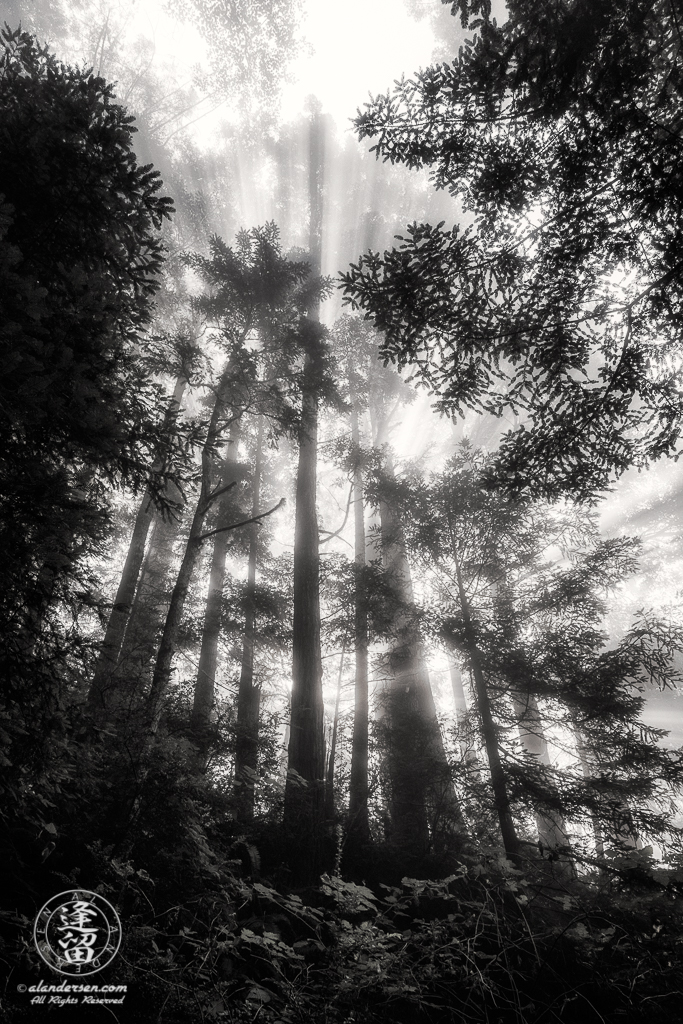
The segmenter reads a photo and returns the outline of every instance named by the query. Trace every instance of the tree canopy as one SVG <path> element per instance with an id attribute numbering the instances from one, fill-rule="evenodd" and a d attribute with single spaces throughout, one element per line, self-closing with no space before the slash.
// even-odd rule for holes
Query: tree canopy
<path id="1" fill-rule="evenodd" d="M 508 22 L 498 26 L 485 4 L 476 6 L 473 35 L 453 62 L 427 68 L 366 105 L 355 121 L 358 137 L 374 139 L 373 149 L 382 160 L 428 168 L 435 188 L 448 190 L 461 204 L 462 222 L 452 227 L 413 223 L 397 249 L 365 255 L 343 278 L 346 296 L 383 330 L 382 356 L 406 367 L 435 394 L 437 407 L 453 415 L 466 408 L 518 414 L 522 422 L 503 437 L 498 474 L 508 485 L 550 495 L 565 490 L 591 498 L 624 469 L 675 452 L 682 419 L 680 366 L 682 254 L 680 105 L 683 88 L 677 8 L 667 3 L 581 3 L 537 7 L 511 2 Z M 470 7 L 460 6 L 465 21 Z"/>
<path id="2" fill-rule="evenodd" d="M 153 380 L 169 340 L 154 341 L 149 331 L 163 257 L 159 228 L 172 209 L 171 199 L 159 195 L 162 180 L 150 166 L 140 166 L 133 151 L 131 118 L 113 100 L 112 88 L 92 74 L 65 66 L 27 34 L 4 28 L 0 36 L 0 348 L 2 363 L 0 446 L 1 531 L 4 554 L 2 569 L 2 660 L 11 702 L 23 725 L 14 735 L 10 756 L 18 773 L 25 755 L 33 761 L 48 744 L 53 703 L 64 679 L 76 670 L 88 641 L 64 619 L 65 605 L 77 618 L 79 608 L 98 602 L 86 556 L 94 554 L 111 529 L 110 506 L 112 490 L 125 485 L 161 497 L 165 479 L 186 460 L 193 431 L 165 415 L 165 385 Z"/>
<path id="3" fill-rule="evenodd" d="M 159 195 L 162 184 L 157 172 L 137 162 L 132 146 L 134 127 L 124 109 L 113 102 L 113 88 L 91 74 L 63 66 L 26 34 L 3 30 L 0 60 L 0 193 L 3 197 L 2 218 L 3 459 L 8 473 L 15 461 L 30 459 L 47 473 L 49 466 L 89 466 L 112 481 L 140 485 L 161 441 L 154 386 L 144 380 L 149 374 L 143 332 L 151 322 L 153 296 L 158 287 L 164 250 L 158 229 L 173 209 L 171 199 Z"/>

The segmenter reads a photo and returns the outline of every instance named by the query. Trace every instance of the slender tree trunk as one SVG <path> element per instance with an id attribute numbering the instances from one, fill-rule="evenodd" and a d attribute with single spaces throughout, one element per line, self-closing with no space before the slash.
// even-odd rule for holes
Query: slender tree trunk
<path id="1" fill-rule="evenodd" d="M 261 691 L 260 686 L 254 684 L 255 615 L 255 593 L 257 562 L 257 525 L 252 523 L 249 552 L 244 636 L 240 679 L 238 695 L 234 795 L 235 813 L 238 820 L 246 822 L 253 820 L 254 810 L 255 783 L 257 777 L 260 701 Z M 265 422 L 262 414 L 259 418 L 252 491 L 252 515 L 256 516 L 259 507 Z"/>
<path id="2" fill-rule="evenodd" d="M 506 856 L 515 863 L 519 862 L 519 854 L 520 846 L 511 812 L 506 780 L 499 749 L 497 728 L 494 719 L 487 685 L 482 668 L 475 637 L 469 604 L 465 590 L 453 533 L 451 528 L 451 536 L 457 583 L 465 632 L 465 638 L 473 676 L 478 710 L 482 725 L 482 734 L 487 755 L 495 806 Z"/>
<path id="3" fill-rule="evenodd" d="M 577 747 L 577 752 L 584 779 L 589 780 L 592 776 L 588 753 L 583 737 L 579 728 L 575 727 L 573 729 Z M 602 859 L 605 853 L 604 842 L 604 837 L 599 816 L 595 812 L 591 816 L 591 821 L 593 830 L 596 856 Z"/>
<path id="4" fill-rule="evenodd" d="M 453 693 L 460 751 L 464 761 L 476 761 L 476 754 L 473 731 L 469 720 L 467 703 L 460 669 L 455 659 L 449 654 L 448 661 L 450 678 Z"/>
<path id="5" fill-rule="evenodd" d="M 535 697 L 522 674 L 510 678 L 510 696 L 521 742 L 524 749 L 534 759 L 540 774 L 551 765 L 547 741 L 539 708 Z M 565 829 L 563 816 L 560 810 L 552 810 L 547 807 L 533 809 L 535 818 L 541 855 L 552 860 L 561 859 L 557 869 L 566 876 L 574 875 L 574 866 L 567 856 L 570 846 L 570 841 Z M 514 645 L 519 644 L 519 627 L 514 609 L 513 591 L 507 582 L 504 566 L 501 577 L 495 585 L 496 602 L 500 608 L 509 642 Z"/>
<path id="6" fill-rule="evenodd" d="M 533 756 L 539 765 L 547 766 L 551 764 L 548 745 L 536 699 L 532 694 L 526 694 L 513 690 L 511 696 L 514 712 L 517 718 L 520 738 L 525 751 Z M 575 873 L 573 865 L 567 856 L 570 846 L 570 841 L 566 832 L 563 815 L 559 810 L 553 812 L 546 808 L 534 811 L 538 834 L 539 845 L 543 856 L 549 853 L 551 857 L 559 858 L 559 872 L 571 878 Z M 563 856 L 559 851 L 565 851 Z"/>
<path id="7" fill-rule="evenodd" d="M 173 549 L 178 533 L 178 520 L 156 517 L 151 530 L 151 536 L 132 607 L 129 615 L 119 659 L 119 674 L 122 680 L 128 678 L 134 682 L 136 692 L 144 689 L 145 683 L 149 682 L 150 670 L 170 601 L 171 591 L 169 576 L 173 558 Z M 183 498 L 178 491 L 178 499 Z"/>
<path id="8" fill-rule="evenodd" d="M 202 767 L 206 763 L 207 739 L 214 699 L 218 646 L 221 624 L 226 555 L 229 544 L 229 532 L 221 532 L 214 535 L 212 558 L 197 678 L 195 686 L 191 726 L 199 744 Z M 221 478 L 220 486 L 226 488 L 237 481 L 237 453 L 241 430 L 241 419 L 234 426 L 228 449 L 225 469 Z M 227 489 L 217 501 L 217 527 L 228 526 L 231 494 Z"/>
<path id="9" fill-rule="evenodd" d="M 324 721 L 320 643 L 319 570 L 319 546 L 316 499 L 318 413 L 316 361 L 310 349 L 305 361 L 296 496 L 294 564 L 293 571 L 293 675 L 288 770 L 285 792 L 284 819 L 290 830 L 299 834 L 303 855 L 292 869 L 299 878 L 315 879 L 322 864 L 323 851 L 324 789 Z M 311 117 L 309 181 L 311 274 L 315 278 L 320 277 L 321 259 L 322 189 L 323 145 L 319 113 Z M 319 304 L 316 300 L 309 310 L 309 319 L 315 324 L 319 322 Z"/>
<path id="10" fill-rule="evenodd" d="M 334 795 L 335 761 L 338 732 L 339 711 L 345 651 L 345 643 L 341 650 L 340 663 L 337 684 L 337 689 L 328 763 L 325 791 L 325 816 L 328 821 L 333 821 L 335 812 Z"/>
<path id="11" fill-rule="evenodd" d="M 223 428 L 222 421 L 227 411 L 231 378 L 231 365 L 227 363 L 218 386 L 216 398 L 202 454 L 202 484 L 183 557 L 173 591 L 160 643 L 145 711 L 145 744 L 149 745 L 156 733 L 161 713 L 162 703 L 170 681 L 172 661 L 178 645 L 178 635 L 185 603 L 191 580 L 200 552 L 201 537 L 206 517 L 214 497 L 211 492 L 213 454 Z"/>
<path id="12" fill-rule="evenodd" d="M 150 491 L 147 487 L 143 496 L 136 519 L 126 559 L 110 616 L 88 696 L 88 707 L 98 719 L 106 719 L 110 710 L 116 705 L 118 685 L 114 677 L 120 659 L 124 638 L 141 572 L 149 530 L 158 514 Z M 187 385 L 187 379 L 181 375 L 177 379 L 174 391 L 166 417 L 168 421 L 177 414 Z"/>
<path id="13" fill-rule="evenodd" d="M 119 661 L 127 624 L 132 607 L 143 561 L 148 534 L 156 514 L 151 495 L 146 491 L 137 515 L 131 540 L 115 600 L 108 622 L 103 643 L 88 696 L 88 704 L 92 712 L 99 717 L 106 717 L 108 710 L 115 701 L 117 681 L 114 675 Z"/>
<path id="14" fill-rule="evenodd" d="M 517 719 L 520 739 L 526 752 L 534 757 L 539 765 L 550 766 L 550 757 L 539 709 L 535 697 L 531 694 L 524 694 L 514 689 L 511 694 L 514 713 Z M 554 814 L 546 810 L 540 811 L 535 811 L 539 841 L 544 849 L 555 851 L 560 847 L 569 847 L 569 840 L 565 831 L 563 817 L 559 811 Z"/>
<path id="15" fill-rule="evenodd" d="M 368 722 L 369 718 L 368 697 L 368 617 L 364 575 L 366 563 L 366 542 L 364 516 L 364 497 L 362 468 L 357 460 L 353 475 L 354 529 L 355 568 L 356 574 L 354 619 L 355 663 L 354 718 L 352 741 L 349 806 L 349 835 L 352 845 L 361 845 L 369 841 L 368 792 Z M 352 442 L 357 450 L 360 440 L 357 406 L 352 393 L 352 409 L 351 414 Z"/>

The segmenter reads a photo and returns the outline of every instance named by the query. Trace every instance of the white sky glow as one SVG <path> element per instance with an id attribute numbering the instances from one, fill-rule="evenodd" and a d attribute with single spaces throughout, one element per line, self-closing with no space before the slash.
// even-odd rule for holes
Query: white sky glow
<path id="1" fill-rule="evenodd" d="M 369 91 L 373 93 L 383 92 L 403 73 L 409 74 L 430 62 L 433 46 L 433 37 L 427 22 L 415 22 L 408 14 L 400 0 L 349 0 L 341 6 L 325 0 L 306 0 L 303 33 L 313 51 L 300 57 L 292 68 L 297 81 L 285 88 L 283 99 L 283 116 L 287 121 L 301 111 L 306 96 L 312 93 L 318 96 L 326 112 L 331 113 L 342 128 L 348 127 L 348 119 L 355 115 L 356 108 L 367 100 Z"/>

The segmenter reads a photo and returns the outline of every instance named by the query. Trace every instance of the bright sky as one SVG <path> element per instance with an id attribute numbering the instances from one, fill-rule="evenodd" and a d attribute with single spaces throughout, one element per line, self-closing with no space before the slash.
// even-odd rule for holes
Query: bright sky
<path id="1" fill-rule="evenodd" d="M 324 110 L 333 115 L 342 131 L 348 127 L 348 121 L 368 98 L 368 92 L 383 92 L 403 73 L 409 74 L 430 63 L 435 41 L 427 19 L 417 22 L 407 12 L 402 0 L 347 0 L 342 6 L 326 0 L 303 0 L 304 17 L 300 32 L 308 45 L 292 67 L 294 81 L 284 88 L 282 118 L 288 122 L 303 110 L 306 97 L 314 93 L 322 102 Z M 148 1 L 138 6 L 129 23 L 131 39 L 139 34 L 154 41 L 156 65 L 169 60 L 175 73 L 190 80 L 193 65 L 202 63 L 204 44 L 198 32 L 188 23 L 182 24 L 166 15 L 159 3 Z M 227 112 L 225 103 L 212 114 L 208 104 L 206 115 L 193 125 L 192 132 L 200 145 L 208 148 L 212 145 L 215 127 Z"/>
<path id="2" fill-rule="evenodd" d="M 341 127 L 368 98 L 368 92 L 383 92 L 404 72 L 408 74 L 430 62 L 434 38 L 426 21 L 416 22 L 409 16 L 401 0 L 348 0 L 342 5 L 331 3 L 327 0 L 305 0 L 305 15 L 303 33 L 313 52 L 300 58 L 293 67 L 297 82 L 285 89 L 283 115 L 288 120 L 301 110 L 306 96 L 314 92 L 321 101 L 325 110 L 333 115 Z"/>

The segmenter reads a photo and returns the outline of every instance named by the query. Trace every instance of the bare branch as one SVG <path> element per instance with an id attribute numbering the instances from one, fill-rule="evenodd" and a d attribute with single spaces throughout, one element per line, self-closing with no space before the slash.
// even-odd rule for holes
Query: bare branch
<path id="1" fill-rule="evenodd" d="M 286 499 L 283 497 L 278 504 L 271 509 L 258 515 L 236 523 L 231 524 L 227 526 L 221 527 L 201 535 L 196 539 L 197 543 L 217 534 L 235 529 L 242 526 L 255 522 L 271 515 L 286 503 Z"/>
<path id="2" fill-rule="evenodd" d="M 214 500 L 231 489 L 236 485 L 237 481 L 233 481 L 228 484 L 220 488 L 215 489 L 214 491 L 207 496 L 205 504 L 205 511 Z"/>
<path id="3" fill-rule="evenodd" d="M 328 536 L 319 543 L 325 543 L 333 538 L 338 536 L 344 528 L 348 520 L 351 503 L 351 500 L 353 492 L 353 484 L 352 482 L 349 492 L 344 519 L 340 527 L 337 531 L 331 533 L 327 531 L 322 530 L 318 532 L 328 534 Z"/>

